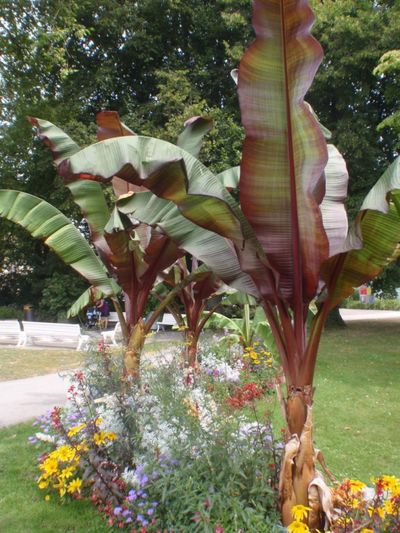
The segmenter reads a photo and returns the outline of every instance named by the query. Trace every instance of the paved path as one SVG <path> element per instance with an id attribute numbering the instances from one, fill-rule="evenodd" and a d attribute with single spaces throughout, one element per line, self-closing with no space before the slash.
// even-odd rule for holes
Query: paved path
<path id="1" fill-rule="evenodd" d="M 64 405 L 66 398 L 66 394 L 69 384 L 68 380 L 61 377 L 57 373 L 48 375 L 10 381 L 0 382 L 0 427 L 2 427 L 26 421 L 42 414 L 56 405 Z M 344 321 L 361 320 L 365 320 L 400 319 L 400 311 L 383 311 L 348 309 L 341 309 L 340 312 Z M 179 332 L 166 332 L 157 335 L 154 340 L 166 341 L 179 340 L 180 336 Z"/>
<path id="2" fill-rule="evenodd" d="M 56 405 L 63 405 L 66 400 L 66 393 L 69 386 L 68 379 L 63 379 L 57 374 L 49 374 L 47 375 L 9 381 L 0 382 L 0 427 L 6 426 L 25 421 L 33 418 L 42 414 Z"/>
<path id="3" fill-rule="evenodd" d="M 344 321 L 363 320 L 383 320 L 400 319 L 400 311 L 373 310 L 355 309 L 340 309 L 340 313 Z"/>

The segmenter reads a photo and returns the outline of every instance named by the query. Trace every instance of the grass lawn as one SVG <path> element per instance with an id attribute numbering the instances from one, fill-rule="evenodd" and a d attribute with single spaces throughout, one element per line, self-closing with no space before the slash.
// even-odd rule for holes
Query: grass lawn
<path id="1" fill-rule="evenodd" d="M 37 449 L 27 443 L 28 436 L 32 434 L 32 424 L 22 424 L 9 428 L 0 430 L 0 531 L 4 533 L 104 533 L 110 530 L 105 521 L 99 516 L 91 503 L 82 501 L 72 501 L 65 506 L 55 499 L 45 502 L 41 491 L 37 488 L 34 480 L 37 475 L 36 462 Z"/>
<path id="2" fill-rule="evenodd" d="M 74 350 L 62 350 L 55 348 L 28 348 L 2 347 L 0 350 L 0 381 L 18 379 L 47 374 L 79 367 L 82 360 L 82 354 Z"/>
<path id="3" fill-rule="evenodd" d="M 315 438 L 317 447 L 322 450 L 329 466 L 338 477 L 357 477 L 365 481 L 379 474 L 391 474 L 400 477 L 400 449 L 399 445 L 400 427 L 400 322 L 367 321 L 349 322 L 346 330 L 325 330 L 322 340 L 315 381 L 316 390 L 315 397 Z"/>
<path id="4" fill-rule="evenodd" d="M 0 347 L 0 381 L 19 379 L 47 374 L 77 368 L 81 365 L 84 355 L 80 352 L 73 350 L 42 347 L 32 348 L 18 348 L 12 347 Z M 166 342 L 152 341 L 145 345 L 145 351 L 151 353 L 160 351 Z M 177 345 L 177 342 L 170 342 L 169 346 Z"/>

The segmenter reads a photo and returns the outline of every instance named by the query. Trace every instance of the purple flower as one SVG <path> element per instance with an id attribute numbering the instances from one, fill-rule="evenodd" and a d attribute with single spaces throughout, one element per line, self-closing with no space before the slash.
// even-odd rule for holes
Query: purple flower
<path id="1" fill-rule="evenodd" d="M 120 507 L 116 507 L 114 510 L 114 515 L 118 516 L 119 515 L 122 513 L 122 508 Z"/>
<path id="2" fill-rule="evenodd" d="M 154 508 L 150 508 L 147 510 L 147 513 L 150 517 L 154 512 Z"/>
<path id="3" fill-rule="evenodd" d="M 132 515 L 132 511 L 128 509 L 124 509 L 122 513 L 122 516 L 125 518 L 131 517 Z"/>
<path id="4" fill-rule="evenodd" d="M 136 500 L 137 498 L 137 494 L 135 490 L 131 489 L 128 494 L 128 498 L 127 498 L 129 502 Z"/>
<path id="5" fill-rule="evenodd" d="M 137 521 L 141 523 L 142 523 L 144 519 L 143 515 L 139 514 L 137 516 Z"/>

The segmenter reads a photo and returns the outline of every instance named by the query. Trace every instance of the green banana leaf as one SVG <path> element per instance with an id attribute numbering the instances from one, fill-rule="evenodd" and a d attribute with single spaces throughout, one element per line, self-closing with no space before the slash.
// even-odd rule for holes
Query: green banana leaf
<path id="1" fill-rule="evenodd" d="M 324 265 L 322 274 L 328 293 L 324 295 L 330 308 L 334 307 L 353 292 L 355 288 L 377 276 L 384 268 L 388 264 L 400 256 L 400 156 L 389 167 L 368 194 L 363 203 L 347 240 L 347 251 L 333 257 Z"/>
<path id="2" fill-rule="evenodd" d="M 197 158 L 200 152 L 204 136 L 212 129 L 213 123 L 212 119 L 208 117 L 196 116 L 186 121 L 184 125 L 184 129 L 178 137 L 177 142 L 177 146 L 183 149 L 193 156 Z"/>
<path id="3" fill-rule="evenodd" d="M 80 232 L 60 211 L 42 199 L 20 191 L 6 190 L 0 190 L 0 216 L 1 216 L 20 225 L 28 231 L 32 236 L 43 240 L 45 244 L 57 254 L 64 262 L 72 267 L 97 289 L 102 291 L 106 296 L 116 295 L 116 285 L 108 276 L 104 266 Z"/>
<path id="4" fill-rule="evenodd" d="M 101 299 L 118 294 L 121 290 L 117 283 L 111 278 L 110 281 L 114 288 L 114 294 L 108 294 L 104 292 L 99 288 L 92 286 L 85 290 L 82 294 L 72 305 L 67 312 L 67 316 L 68 318 L 76 316 L 84 309 L 92 305 L 93 305 Z"/>

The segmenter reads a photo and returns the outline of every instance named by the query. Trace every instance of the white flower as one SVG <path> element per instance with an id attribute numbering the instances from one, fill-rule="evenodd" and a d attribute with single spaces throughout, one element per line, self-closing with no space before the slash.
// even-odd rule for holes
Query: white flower
<path id="1" fill-rule="evenodd" d="M 54 443 L 56 443 L 56 437 L 45 433 L 39 432 L 38 431 L 35 435 L 35 437 L 39 440 L 43 442 Z"/>

